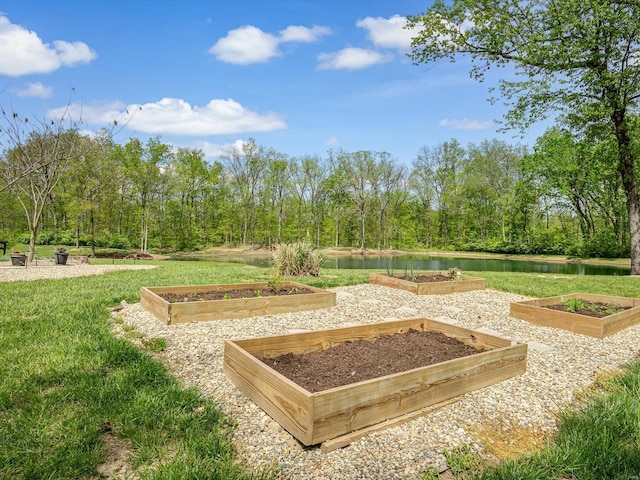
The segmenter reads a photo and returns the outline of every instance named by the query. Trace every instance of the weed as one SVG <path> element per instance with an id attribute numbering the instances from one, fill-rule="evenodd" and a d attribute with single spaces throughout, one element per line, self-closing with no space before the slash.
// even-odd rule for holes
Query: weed
<path id="1" fill-rule="evenodd" d="M 423 471 L 419 477 L 420 480 L 439 480 L 440 477 L 438 469 L 431 467 L 429 467 Z"/>
<path id="2" fill-rule="evenodd" d="M 255 297 L 261 297 L 262 295 L 262 291 L 258 289 L 256 289 L 255 291 L 254 289 L 254 293 L 253 291 Z"/>
<path id="3" fill-rule="evenodd" d="M 450 470 L 456 479 L 474 478 L 479 472 L 481 461 L 479 455 L 472 453 L 468 445 L 463 445 L 465 446 L 457 447 L 451 452 L 445 450 L 443 453 Z"/>
<path id="4" fill-rule="evenodd" d="M 142 342 L 143 346 L 148 350 L 152 352 L 156 352 L 157 353 L 166 350 L 167 344 L 166 339 L 154 337 L 155 338 L 144 339 Z"/>
<path id="5" fill-rule="evenodd" d="M 289 290 L 289 294 L 295 294 L 299 293 L 299 288 L 294 286 Z"/>
<path id="6" fill-rule="evenodd" d="M 229 300 L 231 298 L 229 294 L 228 293 L 224 295 L 223 298 L 225 300 Z"/>

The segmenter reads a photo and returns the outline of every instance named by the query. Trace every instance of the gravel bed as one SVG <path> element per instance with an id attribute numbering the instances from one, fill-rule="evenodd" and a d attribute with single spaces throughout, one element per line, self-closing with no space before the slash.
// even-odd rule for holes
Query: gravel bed
<path id="1" fill-rule="evenodd" d="M 26 267 L 21 267 L 13 266 L 9 263 L 0 263 L 0 282 L 21 281 L 25 281 L 41 279 L 56 279 L 94 275 L 102 274 L 115 271 L 149 269 L 156 268 L 152 265 L 136 265 L 132 264 L 110 265 L 93 265 L 86 263 L 82 263 L 62 265 L 55 265 L 52 260 L 38 260 L 37 264 L 30 264 Z"/>
<path id="2" fill-rule="evenodd" d="M 499 432 L 493 437 L 509 443 L 522 442 L 522 436 L 540 437 L 554 430 L 559 409 L 572 402 L 577 394 L 591 384 L 597 375 L 611 372 L 637 355 L 640 348 L 640 326 L 632 327 L 603 340 L 540 326 L 509 317 L 509 302 L 525 300 L 524 296 L 489 290 L 434 296 L 417 296 L 405 291 L 367 284 L 331 289 L 337 292 L 337 306 L 328 309 L 241 319 L 189 323 L 166 326 L 137 304 L 126 305 L 114 314 L 149 338 L 166 338 L 167 348 L 159 356 L 184 385 L 196 387 L 213 400 L 237 423 L 234 433 L 236 445 L 242 457 L 250 466 L 280 468 L 285 479 L 380 479 L 416 478 L 427 467 L 442 467 L 444 463 L 443 451 L 468 444 L 472 451 L 488 455 L 490 444 L 483 432 Z M 516 341 L 529 343 L 527 370 L 525 374 L 461 396 L 457 402 L 400 426 L 372 433 L 339 450 L 323 453 L 319 447 L 304 447 L 232 384 L 223 373 L 223 340 L 244 338 L 372 323 L 418 316 L 424 316 L 473 329 L 485 328 Z"/>

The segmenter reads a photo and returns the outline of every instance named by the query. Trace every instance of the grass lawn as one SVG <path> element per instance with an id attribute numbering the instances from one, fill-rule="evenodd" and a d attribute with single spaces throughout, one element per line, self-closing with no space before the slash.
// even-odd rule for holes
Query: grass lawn
<path id="1" fill-rule="evenodd" d="M 0 478 L 98 478 L 98 468 L 105 459 L 105 438 L 116 438 L 129 446 L 130 462 L 142 478 L 175 479 L 227 479 L 268 478 L 271 472 L 251 473 L 248 467 L 239 463 L 229 435 L 234 424 L 222 415 L 216 405 L 196 391 L 182 388 L 147 351 L 113 336 L 109 309 L 123 301 L 138 302 L 140 287 L 147 286 L 265 281 L 267 270 L 213 262 L 161 261 L 155 270 L 130 271 L 70 279 L 0 283 L 0 440 Z M 565 415 L 556 441 L 538 453 L 484 472 L 485 478 L 534 478 L 621 479 L 640 474 L 640 361 L 636 361 L 623 375 L 603 383 L 595 396 Z M 464 272 L 487 278 L 488 287 L 535 296 L 547 296 L 578 291 L 640 297 L 640 278 L 618 277 L 584 277 L 488 272 Z M 366 283 L 370 272 L 325 270 L 323 278 L 303 279 L 303 283 L 322 287 Z"/>

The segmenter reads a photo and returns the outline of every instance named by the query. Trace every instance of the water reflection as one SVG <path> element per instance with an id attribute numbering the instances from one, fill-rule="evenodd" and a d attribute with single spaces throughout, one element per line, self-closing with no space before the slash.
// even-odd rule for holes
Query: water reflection
<path id="1" fill-rule="evenodd" d="M 446 270 L 450 268 L 457 267 L 464 271 L 492 271 L 515 272 L 546 273 L 576 275 L 630 275 L 630 267 L 626 267 L 606 265 L 596 265 L 577 263 L 547 262 L 503 259 L 467 258 L 451 257 L 432 257 L 420 255 L 376 256 L 352 255 L 330 256 L 324 265 L 325 268 L 342 269 L 376 269 L 385 271 L 388 267 L 397 271 L 410 270 Z M 263 267 L 269 266 L 269 258 L 265 256 L 230 256 L 201 257 L 191 258 L 201 260 L 211 260 L 245 264 Z"/>

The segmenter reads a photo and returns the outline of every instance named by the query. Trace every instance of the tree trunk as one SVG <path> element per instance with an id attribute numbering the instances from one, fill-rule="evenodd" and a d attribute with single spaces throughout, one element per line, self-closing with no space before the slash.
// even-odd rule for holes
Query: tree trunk
<path id="1" fill-rule="evenodd" d="M 35 245 L 38 231 L 37 224 L 35 224 L 33 228 L 31 228 L 29 240 L 29 246 L 28 261 L 32 263 L 33 259 L 35 251 Z"/>
<path id="2" fill-rule="evenodd" d="M 94 211 L 92 208 L 90 211 L 90 217 L 91 239 L 91 256 L 94 257 L 96 256 L 95 247 L 95 220 Z"/>
<path id="3" fill-rule="evenodd" d="M 612 117 L 618 145 L 618 167 L 625 193 L 630 227 L 630 241 L 631 275 L 640 275 L 640 201 L 638 194 L 633 155 L 632 154 L 630 144 L 630 137 L 626 121 L 624 109 L 616 109 Z"/>

